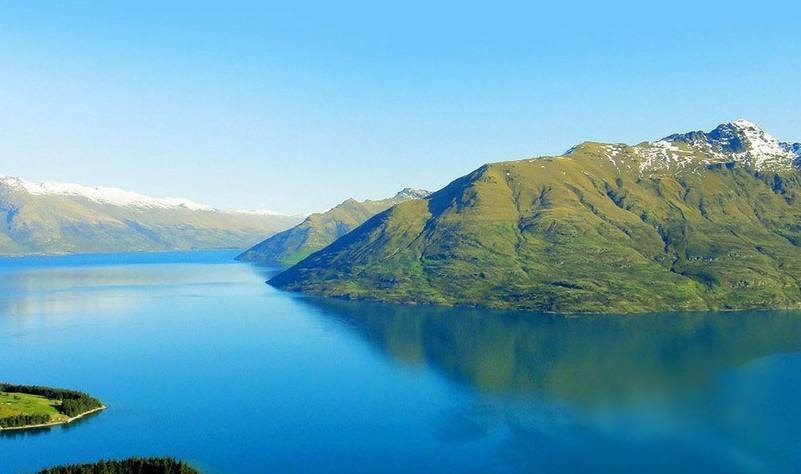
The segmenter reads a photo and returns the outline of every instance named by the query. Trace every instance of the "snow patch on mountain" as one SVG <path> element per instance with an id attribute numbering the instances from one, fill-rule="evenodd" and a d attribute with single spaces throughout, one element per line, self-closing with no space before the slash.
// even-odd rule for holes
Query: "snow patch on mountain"
<path id="1" fill-rule="evenodd" d="M 671 135 L 660 140 L 641 144 L 634 147 L 635 153 L 641 158 L 640 166 L 641 172 L 654 171 L 665 169 L 682 169 L 694 163 L 705 165 L 713 163 L 740 162 L 757 171 L 784 171 L 798 167 L 801 162 L 801 145 L 783 143 L 750 121 L 739 119 L 721 125 L 707 133 L 699 131 Z"/>
<path id="2" fill-rule="evenodd" d="M 423 199 L 427 197 L 431 194 L 429 191 L 423 189 L 411 188 L 405 188 L 396 194 L 395 199 Z"/>
<path id="3" fill-rule="evenodd" d="M 653 142 L 648 142 L 637 147 L 637 151 L 643 159 L 640 163 L 640 171 L 644 171 L 656 168 L 669 168 L 674 166 L 685 167 L 693 161 L 693 157 L 691 152 L 679 148 L 675 143 L 668 140 L 661 140 Z"/>

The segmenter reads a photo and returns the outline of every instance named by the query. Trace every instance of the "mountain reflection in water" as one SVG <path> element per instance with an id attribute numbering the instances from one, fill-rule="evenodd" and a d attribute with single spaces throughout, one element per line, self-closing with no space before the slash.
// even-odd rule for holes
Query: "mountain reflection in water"
<path id="1" fill-rule="evenodd" d="M 638 315 L 587 315 L 566 317 L 554 315 L 472 309 L 369 304 L 334 300 L 311 299 L 309 303 L 336 317 L 389 357 L 408 364 L 424 364 L 453 380 L 481 391 L 548 395 L 562 399 L 593 400 L 632 398 L 704 384 L 721 372 L 772 354 L 801 351 L 801 312 L 673 313 Z"/>

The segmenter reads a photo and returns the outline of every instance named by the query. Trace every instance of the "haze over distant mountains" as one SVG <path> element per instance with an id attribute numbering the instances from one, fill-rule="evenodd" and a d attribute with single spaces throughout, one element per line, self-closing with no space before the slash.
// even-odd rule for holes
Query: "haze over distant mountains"
<path id="1" fill-rule="evenodd" d="M 302 220 L 301 216 L 287 216 L 258 211 L 223 211 L 180 198 L 154 198 L 114 188 L 90 187 L 67 183 L 32 183 L 20 178 L 7 176 L 0 179 L 0 255 L 58 254 L 69 253 L 155 251 L 230 248 L 247 248 L 270 234 L 289 228 Z"/>
<path id="2" fill-rule="evenodd" d="M 801 145 L 781 142 L 751 122 L 739 120 L 721 125 L 709 133 L 691 132 L 633 145 L 584 142 L 562 155 L 487 164 L 422 200 L 411 200 L 388 209 L 271 280 L 276 287 L 328 296 L 398 302 L 480 306 L 566 312 L 628 312 L 697 309 L 791 308 L 801 306 Z"/>
<path id="3" fill-rule="evenodd" d="M 309 255 L 325 247 L 360 225 L 372 216 L 397 204 L 412 199 L 423 199 L 431 193 L 422 189 L 405 188 L 392 197 L 386 199 L 357 201 L 349 198 L 327 212 L 311 214 L 303 222 L 288 230 L 275 234 L 237 257 L 240 260 L 280 266 L 291 266 Z"/>

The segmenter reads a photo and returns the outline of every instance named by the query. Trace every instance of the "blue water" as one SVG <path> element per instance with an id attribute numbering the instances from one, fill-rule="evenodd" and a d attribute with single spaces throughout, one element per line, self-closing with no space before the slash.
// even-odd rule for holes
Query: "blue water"
<path id="1" fill-rule="evenodd" d="M 136 255 L 0 259 L 0 379 L 15 383 L 40 384 L 84 390 L 102 399 L 110 408 L 73 425 L 32 432 L 0 435 L 0 473 L 30 472 L 51 465 L 139 455 L 170 455 L 187 460 L 206 472 L 531 472 L 554 473 L 609 472 L 665 472 L 788 473 L 801 471 L 801 312 L 564 317 L 526 313 L 397 306 L 320 300 L 278 292 L 263 283 L 272 270 L 230 261 L 235 251 Z"/>

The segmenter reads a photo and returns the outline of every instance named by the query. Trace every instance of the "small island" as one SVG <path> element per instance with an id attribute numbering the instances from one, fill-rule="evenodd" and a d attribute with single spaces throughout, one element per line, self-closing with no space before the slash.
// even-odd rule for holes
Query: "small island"
<path id="1" fill-rule="evenodd" d="M 197 470 L 186 463 L 172 458 L 160 458 L 156 457 L 146 458 L 136 457 L 124 460 L 106 460 L 91 464 L 80 464 L 59 466 L 42 470 L 36 474 L 124 474 L 137 473 L 160 474 L 200 474 Z"/>
<path id="2" fill-rule="evenodd" d="M 39 386 L 19 385 L 0 383 L 0 430 L 18 430 L 39 428 L 69 423 L 90 414 L 107 408 L 98 400 L 82 392 L 70 390 Z"/>

